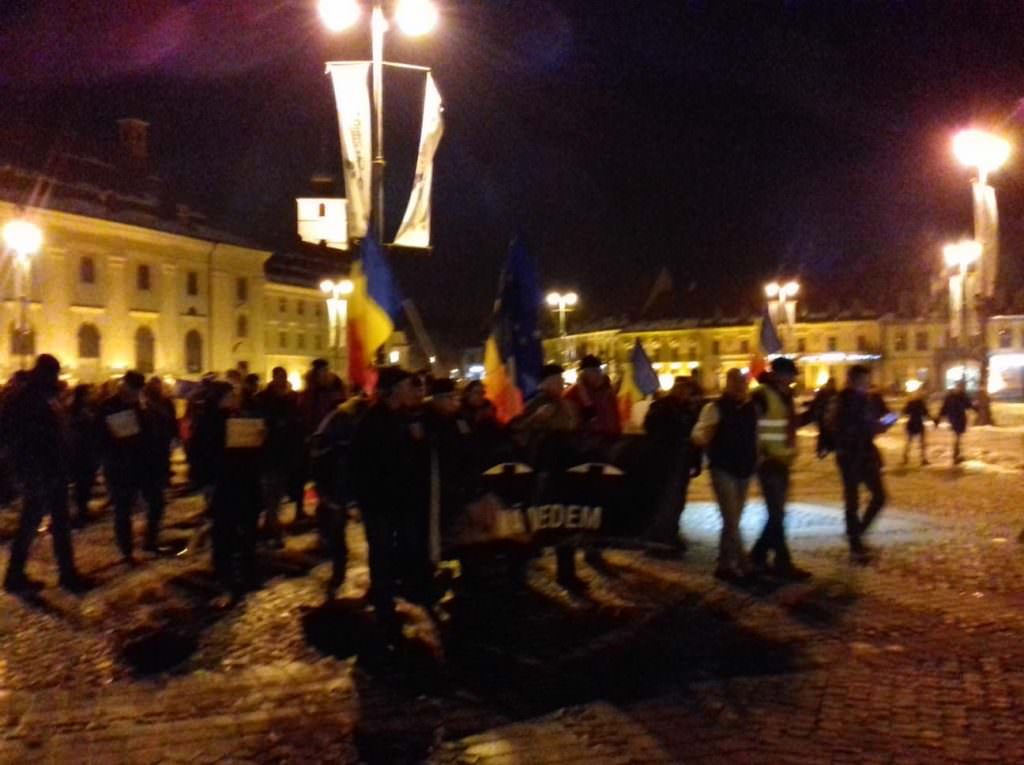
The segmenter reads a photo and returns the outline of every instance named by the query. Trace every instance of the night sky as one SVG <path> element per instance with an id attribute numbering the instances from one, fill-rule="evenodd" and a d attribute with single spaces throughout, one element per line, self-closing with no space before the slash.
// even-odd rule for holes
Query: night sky
<path id="1" fill-rule="evenodd" d="M 954 129 L 973 123 L 1002 130 L 1021 148 L 994 180 L 1001 206 L 1004 273 L 1010 293 L 1024 285 L 1024 120 L 1016 113 L 1024 91 L 1024 4 L 1016 0 L 888 2 L 776 1 L 451 0 L 441 3 L 442 24 L 431 37 L 415 40 L 389 35 L 387 58 L 432 66 L 446 104 L 446 130 L 435 168 L 434 251 L 430 256 L 405 254 L 396 265 L 402 285 L 442 343 L 469 344 L 482 338 L 509 236 L 521 231 L 539 260 L 544 285 L 578 289 L 586 307 L 578 318 L 638 312 L 659 270 L 668 266 L 675 283 L 673 310 L 679 315 L 754 308 L 766 277 L 800 275 L 812 306 L 859 298 L 868 305 L 894 305 L 900 289 L 927 290 L 944 241 L 970 233 L 970 172 L 956 165 L 948 147 Z M 368 25 L 333 37 L 321 28 L 313 0 L 152 0 L 128 3 L 87 0 L 4 0 L 0 10 L 0 119 L 54 132 L 73 130 L 95 140 L 113 137 L 115 118 L 136 115 L 152 122 L 155 164 L 166 179 L 223 225 L 274 246 L 288 246 L 294 231 L 294 196 L 307 193 L 310 174 L 340 165 L 335 114 L 324 60 L 369 57 Z M 393 234 L 405 206 L 418 137 L 422 84 L 412 75 L 395 74 L 386 81 L 388 229 Z"/>

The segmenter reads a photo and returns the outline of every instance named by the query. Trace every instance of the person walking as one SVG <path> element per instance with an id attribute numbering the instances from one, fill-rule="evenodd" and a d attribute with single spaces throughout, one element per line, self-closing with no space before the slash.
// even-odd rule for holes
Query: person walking
<path id="1" fill-rule="evenodd" d="M 415 492 L 410 485 L 414 470 L 411 464 L 412 441 L 407 414 L 415 399 L 412 375 L 398 367 L 384 367 L 379 372 L 375 400 L 357 426 L 352 443 L 352 472 L 355 493 L 362 516 L 367 540 L 370 576 L 370 600 L 374 608 L 377 622 L 387 643 L 394 644 L 401 638 L 401 628 L 395 609 L 395 600 L 403 574 L 409 574 L 416 562 L 403 557 L 402 553 L 416 545 L 409 537 L 415 526 L 412 504 Z"/>
<path id="2" fill-rule="evenodd" d="M 879 417 L 877 401 L 870 394 L 870 369 L 861 365 L 853 365 L 848 371 L 846 387 L 836 396 L 827 419 L 836 443 L 836 458 L 842 479 L 845 509 L 846 532 L 851 553 L 859 562 L 866 562 L 870 552 L 863 542 L 864 536 L 884 506 L 886 495 L 881 473 L 883 460 L 874 440 L 875 436 L 886 431 L 896 420 L 895 414 Z M 871 496 L 862 516 L 860 512 L 860 485 L 865 486 Z"/>
<path id="3" fill-rule="evenodd" d="M 132 370 L 124 373 L 116 392 L 100 404 L 99 410 L 101 450 L 105 477 L 114 506 L 115 537 L 124 562 L 130 565 L 135 565 L 132 514 L 134 502 L 141 495 L 147 506 L 147 524 L 143 549 L 147 552 L 157 553 L 159 530 L 164 510 L 163 483 L 167 476 L 160 477 L 153 452 L 155 418 L 148 418 L 144 412 L 141 397 L 145 381 L 140 373 Z"/>
<path id="4" fill-rule="evenodd" d="M 99 464 L 97 457 L 99 441 L 93 386 L 81 383 L 74 388 L 69 413 L 69 423 L 71 443 L 71 479 L 74 485 L 75 512 L 72 518 L 72 527 L 82 528 L 88 520 L 89 506 Z"/>
<path id="5" fill-rule="evenodd" d="M 966 383 L 962 380 L 956 384 L 954 389 L 947 394 L 944 400 L 937 419 L 937 425 L 944 417 L 948 421 L 954 434 L 953 464 L 957 465 L 964 461 L 961 450 L 962 439 L 967 429 L 967 410 L 977 411 L 976 405 L 971 400 L 966 391 Z"/>
<path id="6" fill-rule="evenodd" d="M 719 399 L 705 405 L 693 430 L 692 439 L 697 446 L 706 449 L 710 466 L 712 486 L 722 515 L 722 528 L 715 576 L 724 581 L 735 581 L 748 578 L 753 572 L 744 550 L 740 527 L 740 523 L 751 479 L 757 467 L 757 429 L 758 413 L 748 394 L 748 378 L 741 370 L 733 368 L 727 372 L 725 389 Z"/>
<path id="7" fill-rule="evenodd" d="M 264 532 L 271 537 L 278 548 L 283 547 L 280 513 L 281 504 L 288 491 L 289 480 L 296 470 L 296 462 L 302 459 L 304 447 L 298 400 L 288 381 L 286 369 L 279 366 L 272 369 L 271 380 L 259 395 L 258 404 L 267 422 L 267 436 L 264 475 L 265 518 Z"/>
<path id="8" fill-rule="evenodd" d="M 789 490 L 791 469 L 797 455 L 796 430 L 813 419 L 813 411 L 797 415 L 793 398 L 792 387 L 797 377 L 797 367 L 791 359 L 777 356 L 772 362 L 770 372 L 763 376 L 761 385 L 752 396 L 758 412 L 758 438 L 760 457 L 757 473 L 768 516 L 763 529 L 751 550 L 750 558 L 755 569 L 768 571 L 775 576 L 794 581 L 809 579 L 811 572 L 794 565 L 786 539 L 785 526 L 785 513 Z M 769 552 L 774 556 L 772 566 L 768 567 Z"/>
<path id="9" fill-rule="evenodd" d="M 818 432 L 816 447 L 816 454 L 819 459 L 823 459 L 830 453 L 834 451 L 835 447 L 833 436 L 826 422 L 826 417 L 832 402 L 837 394 L 837 384 L 834 377 L 829 377 L 823 386 L 817 390 L 811 403 L 809 409 L 810 416 L 817 426 Z"/>
<path id="10" fill-rule="evenodd" d="M 300 455 L 293 463 L 288 493 L 295 502 L 295 510 L 294 523 L 301 523 L 309 520 L 305 509 L 305 490 L 310 468 L 309 461 L 310 440 L 324 418 L 345 398 L 343 389 L 339 391 L 336 385 L 337 378 L 332 373 L 326 359 L 316 358 L 305 376 L 305 386 L 298 398 L 302 444 Z"/>
<path id="11" fill-rule="evenodd" d="M 0 424 L 3 441 L 9 447 L 15 473 L 22 487 L 23 501 L 18 527 L 12 544 L 3 586 L 9 592 L 22 593 L 40 589 L 42 584 L 25 573 L 28 555 L 42 519 L 48 514 L 51 519 L 50 532 L 59 572 L 59 586 L 74 593 L 83 593 L 93 586 L 92 580 L 80 574 L 76 568 L 72 544 L 67 490 L 70 462 L 69 436 L 66 414 L 58 404 L 60 363 L 48 353 L 37 358 L 23 389 L 5 401 Z"/>
<path id="12" fill-rule="evenodd" d="M 933 420 L 937 426 L 938 420 L 932 417 L 928 411 L 927 398 L 923 389 L 919 389 L 908 401 L 904 407 L 903 414 L 907 417 L 906 428 L 906 439 L 903 460 L 904 465 L 908 464 L 912 445 L 915 440 L 919 441 L 921 456 L 921 465 L 926 466 L 930 464 L 927 455 L 927 439 L 925 425 L 927 420 Z"/>
<path id="13" fill-rule="evenodd" d="M 646 537 L 658 547 L 649 548 L 652 554 L 678 557 L 687 551 L 687 544 L 680 531 L 681 516 L 685 508 L 690 480 L 700 473 L 702 454 L 690 438 L 699 413 L 694 411 L 690 379 L 678 376 L 668 394 L 652 403 L 644 419 L 643 425 L 647 440 L 647 463 L 643 468 L 646 479 L 642 488 L 645 499 L 651 501 L 652 519 Z"/>

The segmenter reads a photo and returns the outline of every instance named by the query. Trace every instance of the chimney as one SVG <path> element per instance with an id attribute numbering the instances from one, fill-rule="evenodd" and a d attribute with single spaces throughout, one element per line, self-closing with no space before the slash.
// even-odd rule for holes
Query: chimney
<path id="1" fill-rule="evenodd" d="M 137 118 L 125 118 L 117 121 L 119 132 L 120 143 L 123 154 L 129 165 L 137 169 L 144 169 L 148 160 L 148 133 L 149 123 Z"/>

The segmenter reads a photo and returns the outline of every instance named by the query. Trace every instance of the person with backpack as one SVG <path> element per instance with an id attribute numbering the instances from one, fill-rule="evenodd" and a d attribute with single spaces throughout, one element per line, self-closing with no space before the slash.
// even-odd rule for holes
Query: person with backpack
<path id="1" fill-rule="evenodd" d="M 733 368 L 727 372 L 725 389 L 719 399 L 704 405 L 691 437 L 695 445 L 706 450 L 710 467 L 712 485 L 722 516 L 722 528 L 715 577 L 724 581 L 737 581 L 749 578 L 753 571 L 744 549 L 740 527 L 740 523 L 751 479 L 757 467 L 758 446 L 757 439 L 758 412 L 748 393 L 748 378 L 741 370 Z"/>

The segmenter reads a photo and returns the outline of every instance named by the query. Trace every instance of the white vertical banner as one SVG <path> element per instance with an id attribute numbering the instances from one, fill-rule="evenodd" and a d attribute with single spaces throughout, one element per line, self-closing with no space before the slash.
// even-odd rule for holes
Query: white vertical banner
<path id="1" fill-rule="evenodd" d="M 427 248 L 430 244 L 431 197 L 433 160 L 443 133 L 442 102 L 440 94 L 431 75 L 428 71 L 426 75 L 425 97 L 422 127 L 414 182 L 410 198 L 402 222 L 395 239 L 395 244 L 406 247 L 417 248 Z"/>
<path id="2" fill-rule="evenodd" d="M 371 205 L 372 145 L 370 96 L 368 82 L 370 62 L 346 63 L 329 63 L 326 70 L 331 75 L 338 113 L 344 176 L 347 200 L 348 237 L 359 238 L 366 236 Z"/>
<path id="3" fill-rule="evenodd" d="M 998 274 L 998 218 L 995 194 L 995 190 L 987 184 L 976 181 L 972 184 L 973 190 L 975 240 L 982 245 L 982 255 L 978 267 L 981 275 L 980 294 L 986 297 L 993 297 Z"/>

